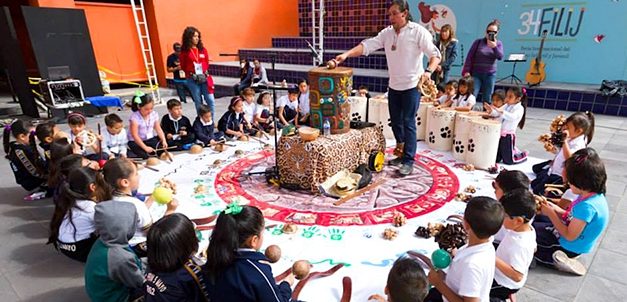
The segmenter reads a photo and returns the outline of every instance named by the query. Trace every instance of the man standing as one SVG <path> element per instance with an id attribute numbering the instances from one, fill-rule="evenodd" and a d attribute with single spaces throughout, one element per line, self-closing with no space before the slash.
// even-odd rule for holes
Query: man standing
<path id="1" fill-rule="evenodd" d="M 397 149 L 402 150 L 402 155 L 390 161 L 389 165 L 400 166 L 399 173 L 404 176 L 412 174 L 417 142 L 416 135 L 416 114 L 418 109 L 420 96 L 417 86 L 420 82 L 428 80 L 439 64 L 441 56 L 440 52 L 434 44 L 432 35 L 423 27 L 412 21 L 407 1 L 403 0 L 393 0 L 388 10 L 388 14 L 391 26 L 385 28 L 375 37 L 365 40 L 350 50 L 338 56 L 334 59 L 340 63 L 351 57 L 366 55 L 383 48 L 385 52 L 388 66 L 389 78 L 389 100 L 388 104 L 392 128 L 397 144 Z M 429 59 L 428 68 L 423 70 L 423 57 L 426 53 Z"/>
<path id="2" fill-rule="evenodd" d="M 186 99 L 185 72 L 181 70 L 179 58 L 179 55 L 181 51 L 181 44 L 177 41 L 173 46 L 174 53 L 170 54 L 167 58 L 167 71 L 173 73 L 173 82 L 178 94 L 179 99 L 182 103 L 186 103 Z"/>

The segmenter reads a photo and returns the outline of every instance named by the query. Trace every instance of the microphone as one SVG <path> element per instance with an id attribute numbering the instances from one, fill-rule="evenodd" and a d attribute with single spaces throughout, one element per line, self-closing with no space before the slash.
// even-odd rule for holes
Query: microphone
<path id="1" fill-rule="evenodd" d="M 309 50 L 310 48 L 311 54 L 314 58 L 318 58 L 319 56 L 318 52 L 314 49 L 313 45 L 307 40 L 304 41 L 307 43 Z"/>

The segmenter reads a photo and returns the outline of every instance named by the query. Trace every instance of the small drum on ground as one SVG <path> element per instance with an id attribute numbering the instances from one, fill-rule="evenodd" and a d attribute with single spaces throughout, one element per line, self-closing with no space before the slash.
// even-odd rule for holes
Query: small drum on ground
<path id="1" fill-rule="evenodd" d="M 470 122 L 475 119 L 481 119 L 480 115 L 469 113 L 471 112 L 458 112 L 455 119 L 455 127 L 453 144 L 452 151 L 454 158 L 461 161 L 465 161 L 465 156 L 467 152 L 466 147 L 467 149 L 468 136 L 470 129 Z"/>
<path id="2" fill-rule="evenodd" d="M 352 96 L 348 98 L 348 100 L 351 109 L 350 114 L 350 121 L 359 121 L 366 122 L 366 116 L 368 115 L 369 120 L 373 120 L 367 113 L 368 109 L 367 98 L 365 97 Z"/>
<path id="3" fill-rule="evenodd" d="M 495 165 L 500 136 L 501 125 L 500 121 L 488 119 L 474 119 L 470 121 L 470 130 L 468 134 L 468 141 L 466 147 L 466 162 L 480 169 L 487 169 Z"/>
<path id="4" fill-rule="evenodd" d="M 453 143 L 453 136 L 455 128 L 455 119 L 456 111 L 448 108 L 438 109 L 431 110 L 428 120 L 429 124 L 428 125 L 426 137 L 428 146 L 432 149 L 440 151 L 447 151 L 451 150 Z"/>
<path id="5" fill-rule="evenodd" d="M 418 141 L 423 140 L 425 140 L 425 136 L 427 123 L 427 110 L 429 106 L 433 106 L 433 102 L 425 101 L 421 101 L 416 115 L 416 127 L 417 125 L 416 131 L 417 139 Z"/>

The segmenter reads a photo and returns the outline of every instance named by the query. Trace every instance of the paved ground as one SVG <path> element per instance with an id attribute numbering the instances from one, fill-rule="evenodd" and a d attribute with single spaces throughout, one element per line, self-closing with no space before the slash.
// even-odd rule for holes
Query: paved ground
<path id="1" fill-rule="evenodd" d="M 0 196 L 4 196 L 0 206 L 0 301 L 88 301 L 83 286 L 83 265 L 68 259 L 45 245 L 48 234 L 48 225 L 53 209 L 50 201 L 23 202 L 22 197 L 26 194 L 15 182 L 6 160 L 2 157 L 0 161 L 0 173 L 5 176 L 0 179 Z M 627 179 L 627 157 L 624 151 L 627 147 L 627 119 L 608 116 L 597 116 L 596 132 L 591 146 L 597 149 L 605 160 L 609 178 L 607 195 L 612 216 L 608 230 L 602 239 L 599 246 L 592 254 L 584 256 L 583 260 L 589 268 L 588 275 L 581 277 L 567 276 L 551 270 L 536 268 L 531 271 L 526 287 L 517 295 L 518 301 L 623 301 L 627 295 L 627 199 L 625 195 Z M 518 146 L 529 151 L 533 157 L 549 157 L 535 137 L 547 131 L 549 121 L 559 113 L 555 111 L 529 108 L 526 128 L 518 133 Z M 216 112 L 223 112 L 229 100 L 222 98 L 217 101 Z M 184 111 L 192 117 L 193 106 L 187 103 Z M 95 130 L 96 119 L 90 119 L 90 124 Z M 163 106 L 156 109 L 162 114 L 167 110 Z M 122 112 L 123 119 L 127 120 L 128 112 Z"/>

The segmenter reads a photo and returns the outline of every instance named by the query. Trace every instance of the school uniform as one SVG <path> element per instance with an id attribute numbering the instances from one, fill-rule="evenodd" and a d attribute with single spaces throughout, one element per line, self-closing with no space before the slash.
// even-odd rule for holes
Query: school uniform
<path id="1" fill-rule="evenodd" d="M 540 195 L 544 195 L 545 187 L 546 184 L 563 184 L 562 173 L 564 166 L 565 159 L 563 152 L 563 148 L 560 148 L 552 161 L 546 161 L 535 165 L 531 168 L 536 175 L 535 179 L 531 181 L 531 187 L 534 193 Z M 587 147 L 587 139 L 584 134 L 579 136 L 571 139 L 563 143 L 567 143 L 572 153 Z"/>
<path id="2" fill-rule="evenodd" d="M 205 145 L 209 144 L 211 140 L 218 141 L 224 137 L 224 133 L 219 131 L 215 133 L 215 129 L 213 120 L 207 123 L 203 121 L 200 117 L 196 117 L 196 118 L 193 124 L 193 130 L 195 134 L 197 141 Z"/>
<path id="3" fill-rule="evenodd" d="M 32 150 L 30 146 L 17 143 L 12 141 L 9 145 L 9 151 L 7 156 L 17 184 L 21 185 L 26 191 L 31 191 L 45 184 L 46 180 L 45 175 L 37 168 L 36 163 L 38 155 L 36 150 Z"/>
<path id="4" fill-rule="evenodd" d="M 92 246 L 97 238 L 95 226 L 94 217 L 96 203 L 91 200 L 76 200 L 76 206 L 71 211 L 71 220 L 69 213 L 66 214 L 60 226 L 56 246 L 62 253 L 72 259 L 82 262 L 86 262 L 87 258 Z"/>
<path id="5" fill-rule="evenodd" d="M 242 113 L 238 113 L 228 110 L 220 119 L 218 125 L 218 130 L 224 133 L 228 138 L 233 138 L 233 136 L 226 133 L 227 129 L 234 131 L 240 131 L 240 124 L 245 133 L 249 132 L 245 125 L 244 114 Z"/>
<path id="6" fill-rule="evenodd" d="M 103 149 L 103 153 L 109 155 L 113 155 L 117 157 L 123 156 L 126 157 L 128 151 L 127 147 L 128 141 L 128 135 L 126 129 L 123 128 L 118 134 L 112 134 L 107 131 L 103 132 L 103 141 L 102 145 Z"/>
<path id="7" fill-rule="evenodd" d="M 511 230 L 505 230 L 504 235 L 496 251 L 496 256 L 512 267 L 518 272 L 523 274 L 523 279 L 518 282 L 513 281 L 498 269 L 495 270 L 494 279 L 490 293 L 490 296 L 505 300 L 509 298 L 509 295 L 514 293 L 524 286 L 528 275 L 528 270 L 531 264 L 536 248 L 536 233 L 533 227 L 530 231 L 518 232 Z"/>
<path id="8" fill-rule="evenodd" d="M 452 103 L 451 108 L 464 107 L 469 107 L 472 109 L 476 103 L 476 99 L 474 95 L 472 94 L 465 95 L 461 95 L 457 95 L 452 99 Z"/>
<path id="9" fill-rule="evenodd" d="M 258 118 L 268 119 L 272 114 L 269 107 L 267 106 L 261 105 L 257 105 L 255 113 L 255 116 L 260 117 Z M 260 127 L 266 132 L 270 132 L 269 131 L 274 128 L 274 121 L 269 121 L 265 123 L 259 123 Z"/>
<path id="10" fill-rule="evenodd" d="M 502 123 L 501 130 L 501 135 L 498 148 L 496 163 L 503 162 L 504 164 L 511 165 L 521 163 L 527 160 L 528 152 L 519 150 L 516 146 L 516 129 L 520 121 L 522 120 L 525 110 L 521 103 L 517 103 L 515 104 L 506 104 L 502 106 L 503 112 L 501 113 L 496 110 L 492 111 L 491 116 L 495 117 L 499 117 Z"/>
<path id="11" fill-rule="evenodd" d="M 174 272 L 164 273 L 154 273 L 150 272 L 145 274 L 144 291 L 145 302 L 193 301 L 208 301 L 204 280 L 205 278 L 200 266 L 190 259 L 184 266 Z"/>
<path id="12" fill-rule="evenodd" d="M 279 108 L 283 107 L 283 116 L 288 123 L 293 123 L 298 113 L 298 108 L 299 104 L 298 101 L 290 101 L 288 95 L 284 95 L 277 100 L 277 108 Z M 285 126 L 287 125 L 283 125 L 281 126 Z"/>
<path id="13" fill-rule="evenodd" d="M 162 117 L 160 124 L 163 131 L 165 135 L 170 134 L 172 135 L 172 139 L 168 140 L 168 144 L 172 144 L 178 147 L 177 149 L 180 150 L 183 145 L 189 144 L 195 142 L 195 136 L 193 130 L 192 125 L 189 119 L 185 116 L 181 116 L 178 118 L 174 118 L 171 114 L 167 114 Z M 185 131 L 188 133 L 184 136 L 180 135 L 180 131 Z"/>
<path id="14" fill-rule="evenodd" d="M 310 101 L 309 96 L 310 94 L 308 90 L 306 93 L 299 93 L 298 100 L 298 106 L 300 115 L 299 119 L 308 114 L 310 113 Z M 309 124 L 310 117 L 309 117 L 304 121 L 302 122 L 299 120 L 299 124 Z"/>
<path id="15" fill-rule="evenodd" d="M 271 268 L 265 255 L 251 249 L 238 249 L 234 263 L 217 276 L 207 276 L 205 280 L 210 301 L 227 301 L 250 302 L 264 301 L 283 302 L 291 301 L 291 297 L 292 291 L 288 282 L 284 281 L 279 284 L 276 284 Z"/>

